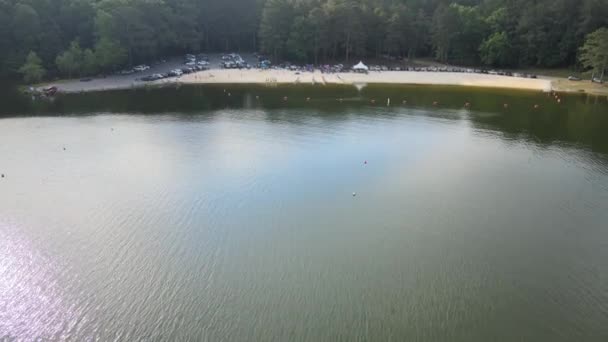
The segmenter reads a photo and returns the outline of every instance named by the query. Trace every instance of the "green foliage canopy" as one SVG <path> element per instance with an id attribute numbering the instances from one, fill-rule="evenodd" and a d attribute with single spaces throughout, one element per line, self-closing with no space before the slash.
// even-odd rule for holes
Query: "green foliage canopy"
<path id="1" fill-rule="evenodd" d="M 600 78 L 603 79 L 606 69 L 608 66 L 608 28 L 601 28 L 586 36 L 585 44 L 581 48 L 580 60 L 584 67 L 592 69 L 596 73 L 601 74 Z"/>
<path id="2" fill-rule="evenodd" d="M 41 59 L 37 55 L 36 53 L 32 51 L 28 55 L 25 64 L 18 70 L 23 76 L 24 81 L 27 83 L 35 83 L 41 81 L 46 73 L 45 69 L 43 68 Z"/>
<path id="3" fill-rule="evenodd" d="M 445 63 L 518 67 L 532 66 L 545 67 L 569 66 L 576 64 L 583 45 L 587 35 L 599 29 L 608 27 L 608 0 L 291 0 L 0 0 L 0 78 L 15 75 L 26 62 L 29 53 L 34 51 L 51 75 L 73 76 L 109 72 L 128 65 L 150 62 L 166 56 L 207 51 L 259 51 L 276 60 L 287 59 L 302 62 L 350 61 L 386 55 L 403 58 L 430 57 Z M 590 68 L 588 58 L 580 58 Z"/>

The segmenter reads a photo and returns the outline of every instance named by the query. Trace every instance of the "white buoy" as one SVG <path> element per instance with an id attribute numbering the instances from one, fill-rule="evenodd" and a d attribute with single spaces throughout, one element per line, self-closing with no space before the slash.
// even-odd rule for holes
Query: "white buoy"
<path id="1" fill-rule="evenodd" d="M 355 191 L 354 193 L 353 191 L 352 196 L 355 197 L 356 195 Z"/>
<path id="2" fill-rule="evenodd" d="M 387 106 L 390 106 L 390 98 L 387 98 Z"/>

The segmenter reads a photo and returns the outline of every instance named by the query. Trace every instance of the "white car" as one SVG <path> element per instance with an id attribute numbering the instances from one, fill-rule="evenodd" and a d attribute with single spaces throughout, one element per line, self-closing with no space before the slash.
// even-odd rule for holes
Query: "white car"
<path id="1" fill-rule="evenodd" d="M 140 72 L 150 69 L 150 67 L 146 65 L 141 65 L 134 67 L 133 70 L 139 72 Z"/>

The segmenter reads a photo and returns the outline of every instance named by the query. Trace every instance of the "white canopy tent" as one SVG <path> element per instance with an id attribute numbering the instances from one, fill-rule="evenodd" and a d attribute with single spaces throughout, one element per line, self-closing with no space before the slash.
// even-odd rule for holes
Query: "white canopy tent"
<path id="1" fill-rule="evenodd" d="M 353 70 L 358 71 L 368 71 L 369 69 L 369 67 L 364 64 L 360 61 L 359 63 L 352 67 Z"/>

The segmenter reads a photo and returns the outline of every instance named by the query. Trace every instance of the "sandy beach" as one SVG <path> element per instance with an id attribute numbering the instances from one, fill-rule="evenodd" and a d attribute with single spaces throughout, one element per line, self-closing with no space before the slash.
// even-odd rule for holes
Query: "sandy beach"
<path id="1" fill-rule="evenodd" d="M 151 82 L 141 82 L 141 77 L 155 73 L 163 73 L 173 69 L 181 67 L 181 60 L 176 59 L 161 65 L 153 66 L 148 72 L 129 75 L 113 75 L 102 78 L 96 78 L 83 82 L 77 79 L 73 80 L 63 80 L 36 85 L 36 89 L 42 89 L 49 86 L 56 86 L 60 92 L 69 93 L 138 88 L 148 86 L 157 86 L 177 84 L 308 84 L 316 85 L 333 84 L 355 85 L 360 84 L 397 84 L 420 85 L 445 85 L 513 89 L 536 91 L 549 91 L 566 89 L 562 84 L 579 87 L 582 83 L 565 84 L 569 81 L 552 78 L 542 78 L 536 79 L 472 73 L 440 72 L 391 71 L 371 72 L 365 74 L 348 72 L 344 73 L 323 73 L 319 71 L 309 72 L 298 72 L 282 69 L 220 69 L 219 64 L 214 63 L 212 69 Z M 582 91 L 576 88 L 577 93 Z"/>
<path id="2" fill-rule="evenodd" d="M 355 73 L 343 73 L 325 74 L 318 71 L 312 72 L 297 72 L 286 70 L 208 70 L 182 76 L 171 81 L 187 84 L 226 83 L 277 84 L 361 84 L 370 83 L 436 85 L 446 85 L 501 88 L 544 91 L 551 91 L 552 85 L 551 80 L 541 79 L 534 79 L 484 74 L 439 72 L 386 71 L 380 72 L 371 72 L 367 74 Z M 166 83 L 170 80 L 162 80 L 159 84 Z"/>

